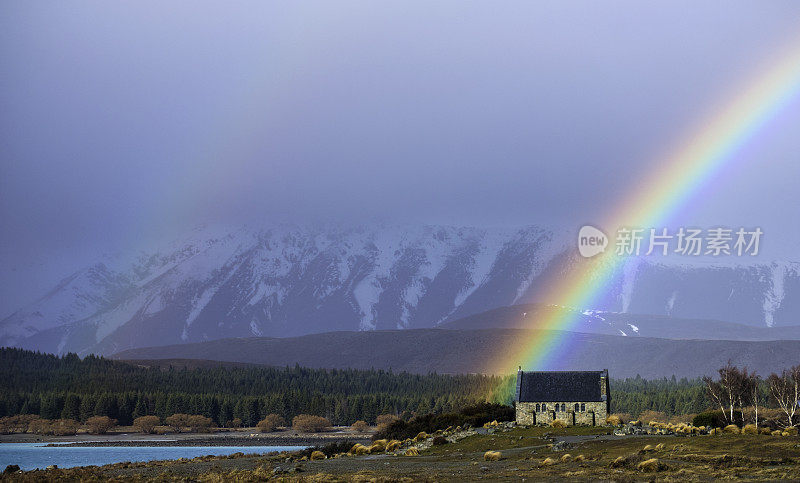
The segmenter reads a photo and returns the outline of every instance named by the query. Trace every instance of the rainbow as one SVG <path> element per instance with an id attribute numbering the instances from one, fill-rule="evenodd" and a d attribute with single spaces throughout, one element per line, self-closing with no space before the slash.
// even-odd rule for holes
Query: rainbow
<path id="1" fill-rule="evenodd" d="M 784 55 L 753 82 L 738 91 L 732 101 L 713 111 L 714 115 L 691 132 L 687 139 L 658 163 L 659 168 L 637 186 L 598 227 L 614 231 L 620 227 L 660 228 L 667 225 L 676 213 L 687 206 L 702 189 L 717 178 L 721 170 L 729 165 L 737 152 L 798 96 L 800 89 L 800 48 L 795 48 Z M 563 367 L 569 358 L 569 343 L 563 331 L 569 331 L 579 319 L 579 309 L 592 307 L 594 302 L 607 293 L 607 289 L 621 274 L 627 258 L 608 253 L 599 256 L 604 263 L 586 263 L 551 281 L 541 299 L 568 310 L 551 310 L 525 322 L 527 328 L 537 329 L 529 340 L 523 340 L 504 354 L 488 372 L 507 375 L 520 365 L 527 370 L 542 370 Z M 606 250 L 613 252 L 614 248 L 611 243 Z M 605 231 L 612 238 L 613 232 Z"/>

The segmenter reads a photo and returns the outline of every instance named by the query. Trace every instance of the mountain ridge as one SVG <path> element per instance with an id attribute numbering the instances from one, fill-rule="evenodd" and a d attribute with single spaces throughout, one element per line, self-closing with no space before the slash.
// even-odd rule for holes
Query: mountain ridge
<path id="1" fill-rule="evenodd" d="M 58 353 L 70 352 L 108 354 L 131 348 L 157 344 L 195 342 L 235 336 L 293 336 L 339 330 L 371 330 L 432 327 L 498 307 L 534 302 L 548 303 L 540 298 L 550 281 L 582 263 L 604 263 L 575 256 L 570 235 L 538 226 L 493 228 L 422 225 L 364 225 L 341 227 L 266 223 L 262 226 L 205 226 L 156 249 L 102 261 L 65 278 L 42 298 L 0 321 L 0 344 Z M 681 318 L 726 320 L 755 326 L 800 324 L 800 263 L 764 261 L 747 265 L 670 265 L 658 260 L 627 260 L 623 277 L 610 283 L 607 296 L 594 306 L 575 310 L 644 313 Z"/>

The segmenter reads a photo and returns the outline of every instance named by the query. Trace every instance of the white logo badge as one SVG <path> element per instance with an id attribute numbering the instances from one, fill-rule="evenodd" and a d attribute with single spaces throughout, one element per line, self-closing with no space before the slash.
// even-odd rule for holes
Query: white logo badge
<path id="1" fill-rule="evenodd" d="M 600 253 L 604 252 L 608 244 L 608 238 L 601 230 L 589 225 L 581 227 L 578 236 L 578 246 L 579 252 L 583 257 L 588 258 L 592 257 Z"/>

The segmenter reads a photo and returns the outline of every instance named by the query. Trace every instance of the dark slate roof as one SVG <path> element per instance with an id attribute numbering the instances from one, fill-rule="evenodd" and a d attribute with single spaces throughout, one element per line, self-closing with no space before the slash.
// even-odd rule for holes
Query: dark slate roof
<path id="1" fill-rule="evenodd" d="M 519 390 L 519 402 L 561 402 L 574 401 L 579 402 L 602 401 L 600 380 L 605 371 L 559 371 L 557 372 L 522 372 L 518 373 L 521 378 Z"/>

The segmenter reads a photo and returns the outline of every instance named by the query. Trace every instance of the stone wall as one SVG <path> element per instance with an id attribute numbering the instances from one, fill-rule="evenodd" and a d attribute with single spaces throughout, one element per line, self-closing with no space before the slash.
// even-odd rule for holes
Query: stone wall
<path id="1" fill-rule="evenodd" d="M 516 406 L 516 423 L 522 425 L 549 425 L 553 420 L 558 419 L 564 421 L 568 425 L 604 425 L 607 417 L 607 405 L 605 401 L 588 402 L 564 401 L 567 411 L 555 411 L 556 403 L 560 409 L 561 402 L 548 402 L 539 404 L 546 404 L 548 410 L 544 411 L 535 411 L 537 402 L 518 402 Z M 581 404 L 585 404 L 585 411 L 574 411 L 574 406 L 576 403 Z"/>

